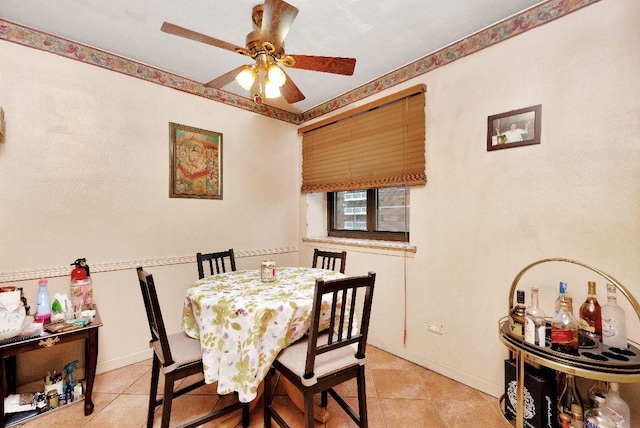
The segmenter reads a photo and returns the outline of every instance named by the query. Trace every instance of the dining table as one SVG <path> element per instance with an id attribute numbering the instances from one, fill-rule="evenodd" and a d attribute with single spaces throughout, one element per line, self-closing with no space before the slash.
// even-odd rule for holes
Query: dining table
<path id="1" fill-rule="evenodd" d="M 309 328 L 316 279 L 329 280 L 344 278 L 344 274 L 331 270 L 303 267 L 277 267 L 274 281 L 263 281 L 260 269 L 232 271 L 206 277 L 195 282 L 188 287 L 184 301 L 182 322 L 184 331 L 191 337 L 199 339 L 201 344 L 205 383 L 217 383 L 217 394 L 237 393 L 241 402 L 252 402 L 261 392 L 260 385 L 280 351 L 304 336 Z M 329 326 L 330 301 L 323 301 L 321 319 Z"/>

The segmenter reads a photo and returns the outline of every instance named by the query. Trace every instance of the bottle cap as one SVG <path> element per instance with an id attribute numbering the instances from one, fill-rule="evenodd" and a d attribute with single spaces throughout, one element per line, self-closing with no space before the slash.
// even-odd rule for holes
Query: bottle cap
<path id="1" fill-rule="evenodd" d="M 567 286 L 565 282 L 560 282 L 559 284 L 560 294 L 566 294 L 567 290 Z"/>
<path id="2" fill-rule="evenodd" d="M 45 287 L 48 283 L 48 280 L 45 278 L 41 278 L 39 281 L 39 286 L 45 285 Z"/>

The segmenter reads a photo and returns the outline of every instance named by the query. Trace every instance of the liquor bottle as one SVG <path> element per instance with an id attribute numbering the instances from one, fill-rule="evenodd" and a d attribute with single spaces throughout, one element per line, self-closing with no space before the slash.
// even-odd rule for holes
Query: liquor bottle
<path id="1" fill-rule="evenodd" d="M 522 337 L 524 335 L 525 313 L 526 309 L 525 304 L 525 294 L 523 290 L 517 290 L 517 304 L 510 310 L 509 317 L 509 321 L 512 334 L 516 336 Z"/>
<path id="2" fill-rule="evenodd" d="M 596 406 L 591 408 L 585 412 L 585 428 L 616 428 L 615 423 L 609 415 L 606 409 L 606 399 L 604 396 L 597 394 L 595 397 L 596 402 Z"/>
<path id="3" fill-rule="evenodd" d="M 559 294 L 555 302 L 554 313 L 554 317 L 558 315 L 559 314 L 560 304 L 561 301 L 565 300 L 566 297 L 568 292 L 568 288 L 566 283 L 564 282 L 560 282 L 559 285 Z"/>
<path id="4" fill-rule="evenodd" d="M 611 382 L 610 385 L 609 392 L 606 396 L 606 401 L 605 408 L 609 411 L 609 415 L 616 425 L 616 428 L 631 428 L 630 413 L 630 409 L 626 402 L 620 397 L 618 383 Z"/>
<path id="5" fill-rule="evenodd" d="M 560 352 L 577 354 L 579 345 L 578 334 L 579 323 L 573 315 L 568 309 L 568 302 L 565 300 L 561 300 L 559 315 L 555 317 L 552 323 L 552 329 L 551 333 L 552 343 L 552 349 Z"/>
<path id="6" fill-rule="evenodd" d="M 609 389 L 606 382 L 602 381 L 595 381 L 593 385 L 589 388 L 588 393 L 589 403 L 589 407 L 595 407 L 595 395 L 601 395 L 606 397 L 607 393 L 608 393 Z"/>
<path id="7" fill-rule="evenodd" d="M 579 309 L 580 323 L 580 331 L 586 336 L 592 339 L 596 339 L 601 340 L 602 334 L 601 307 L 597 300 L 596 289 L 596 283 L 592 281 L 588 281 L 588 294 L 586 299 Z"/>
<path id="8" fill-rule="evenodd" d="M 627 349 L 627 342 L 626 321 L 624 309 L 617 305 L 616 288 L 614 284 L 607 284 L 607 291 L 608 303 L 601 307 L 602 325 L 602 340 L 604 344 L 614 348 Z"/>
<path id="9" fill-rule="evenodd" d="M 571 427 L 582 426 L 583 422 L 583 407 L 582 400 L 576 386 L 575 377 L 570 374 L 566 374 L 566 380 L 564 389 L 558 400 L 558 421 L 560 424 L 564 420 L 569 419 L 565 415 L 569 416 L 571 421 L 570 425 Z"/>
<path id="10" fill-rule="evenodd" d="M 559 417 L 559 427 L 562 428 L 572 428 L 571 425 L 571 416 L 568 414 L 561 413 Z"/>
<path id="11" fill-rule="evenodd" d="M 539 302 L 539 288 L 535 286 L 531 288 L 531 305 L 525 309 L 525 319 L 524 336 L 526 342 L 543 347 L 546 345 L 545 339 L 546 325 L 545 314 L 543 310 L 538 306 Z"/>

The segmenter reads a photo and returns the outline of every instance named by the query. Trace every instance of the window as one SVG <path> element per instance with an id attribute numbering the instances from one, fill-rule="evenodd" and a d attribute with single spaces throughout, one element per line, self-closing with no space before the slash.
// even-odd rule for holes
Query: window
<path id="1" fill-rule="evenodd" d="M 302 139 L 302 193 L 328 192 L 327 220 L 328 236 L 378 240 L 409 241 L 409 187 L 426 184 L 425 157 L 425 85 L 417 85 L 386 97 L 299 129 Z"/>
<path id="2" fill-rule="evenodd" d="M 402 186 L 376 189 L 332 192 L 328 193 L 328 236 L 401 241 L 408 242 L 409 232 L 409 188 Z"/>

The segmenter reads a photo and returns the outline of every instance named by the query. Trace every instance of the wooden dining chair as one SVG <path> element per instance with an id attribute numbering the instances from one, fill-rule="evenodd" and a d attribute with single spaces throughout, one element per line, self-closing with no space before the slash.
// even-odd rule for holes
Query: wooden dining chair
<path id="1" fill-rule="evenodd" d="M 316 248 L 314 251 L 312 267 L 317 268 L 319 267 L 323 269 L 336 270 L 336 262 L 340 260 L 339 267 L 339 272 L 344 274 L 346 265 L 346 258 L 347 254 L 346 251 L 336 252 L 322 251 Z M 317 265 L 320 260 L 320 266 Z"/>
<path id="2" fill-rule="evenodd" d="M 352 277 L 328 281 L 316 280 L 309 333 L 307 337 L 282 350 L 274 362 L 272 366 L 302 392 L 304 398 L 305 428 L 314 428 L 313 398 L 316 393 L 321 393 L 321 406 L 327 407 L 327 394 L 331 395 L 360 428 L 368 427 L 365 380 L 365 353 L 375 278 L 375 273 L 371 272 L 366 276 Z M 274 393 L 271 384 L 275 372 L 271 369 L 265 378 L 264 395 L 264 428 L 270 428 L 272 418 L 283 428 L 290 427 L 272 405 Z M 335 386 L 356 377 L 358 396 L 358 415 L 334 390 Z M 331 300 L 329 326 L 328 330 L 321 330 L 321 318 L 323 299 L 325 295 L 330 295 Z M 358 298 L 358 291 L 364 291 L 364 298 Z"/>
<path id="3" fill-rule="evenodd" d="M 205 277 L 205 264 L 208 264 L 209 268 L 208 271 L 209 275 L 219 274 L 227 272 L 227 263 L 228 263 L 230 271 L 236 271 L 236 267 L 234 253 L 234 249 L 228 249 L 230 250 L 210 253 L 202 253 L 198 252 L 196 255 L 198 267 L 199 278 L 201 279 Z"/>
<path id="4" fill-rule="evenodd" d="M 153 356 L 150 391 L 147 420 L 147 428 L 153 427 L 155 409 L 162 404 L 162 411 L 161 428 L 169 427 L 173 399 L 205 385 L 204 379 L 174 391 L 175 381 L 203 372 L 202 354 L 199 340 L 191 338 L 183 332 L 167 335 L 162 317 L 153 277 L 144 271 L 142 267 L 138 267 L 137 271 L 141 290 L 149 324 L 151 336 L 150 346 L 153 350 Z M 243 427 L 249 427 L 249 403 L 243 403 L 236 401 L 227 406 L 200 417 L 182 426 L 183 428 L 198 426 L 232 412 L 241 409 Z M 157 398 L 158 381 L 161 370 L 165 377 L 163 398 Z"/>

